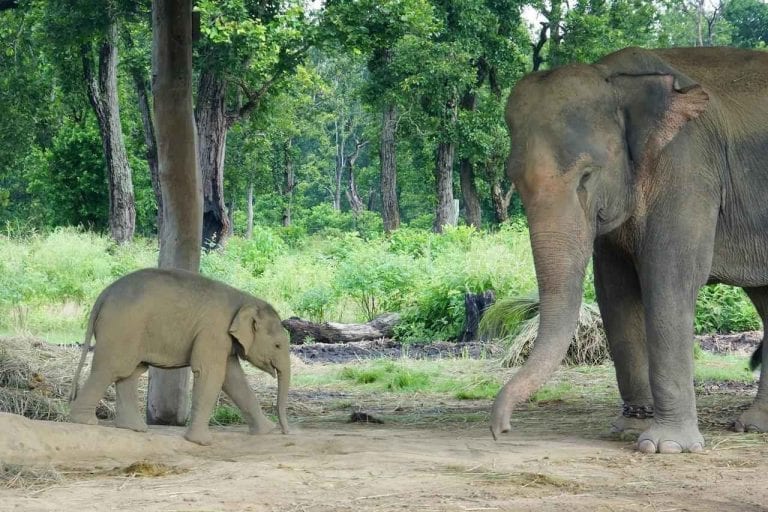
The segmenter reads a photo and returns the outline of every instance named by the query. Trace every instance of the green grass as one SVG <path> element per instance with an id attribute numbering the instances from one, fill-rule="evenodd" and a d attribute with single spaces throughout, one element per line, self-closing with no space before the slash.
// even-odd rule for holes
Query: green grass
<path id="1" fill-rule="evenodd" d="M 298 244 L 281 230 L 261 227 L 252 241 L 234 237 L 223 249 L 203 254 L 201 272 L 254 294 L 272 303 L 283 317 L 298 315 L 318 321 L 361 322 L 382 311 L 398 311 L 403 316 L 395 331 L 400 340 L 412 342 L 452 339 L 460 332 L 464 318 L 464 293 L 494 290 L 498 299 L 523 296 L 535 291 L 536 282 L 527 230 L 519 224 L 504 226 L 492 234 L 465 227 L 451 228 L 441 236 L 422 229 L 405 228 L 387 237 L 368 236 L 364 238 L 351 233 L 331 232 L 325 236 L 305 236 Z M 40 335 L 56 343 L 80 341 L 89 310 L 99 291 L 119 277 L 138 268 L 157 265 L 157 241 L 139 238 L 129 245 L 117 246 L 106 236 L 68 228 L 27 236 L 0 236 L 0 333 Z M 697 332 L 722 332 L 759 328 L 760 323 L 749 300 L 740 289 L 719 285 L 704 288 L 699 296 L 696 319 Z M 590 272 L 585 287 L 585 301 L 595 301 Z M 421 385 L 404 376 L 403 387 Z"/>
<path id="2" fill-rule="evenodd" d="M 721 355 L 713 354 L 702 351 L 695 363 L 695 373 L 694 378 L 697 383 L 716 382 L 753 383 L 756 379 L 755 375 L 748 368 L 749 356 Z"/>
<path id="3" fill-rule="evenodd" d="M 225 426 L 223 425 L 241 424 L 245 422 L 240 411 L 237 407 L 224 404 L 220 404 L 215 408 L 209 423 L 212 425 Z"/>

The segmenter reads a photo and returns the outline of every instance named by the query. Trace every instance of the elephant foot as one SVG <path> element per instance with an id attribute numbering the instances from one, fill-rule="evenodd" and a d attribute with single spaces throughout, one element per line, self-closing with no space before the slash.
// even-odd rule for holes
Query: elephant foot
<path id="1" fill-rule="evenodd" d="M 256 422 L 249 426 L 249 433 L 252 435 L 268 434 L 274 431 L 276 427 L 275 423 L 265 417 L 264 418 Z"/>
<path id="2" fill-rule="evenodd" d="M 115 419 L 115 426 L 118 428 L 129 429 L 138 432 L 147 432 L 148 428 L 145 422 L 139 418 L 122 419 L 119 417 Z"/>
<path id="3" fill-rule="evenodd" d="M 91 425 L 98 425 L 98 420 L 93 412 L 74 412 L 74 411 L 70 413 L 69 421 L 72 423 Z"/>
<path id="4" fill-rule="evenodd" d="M 700 433 L 695 423 L 679 426 L 667 426 L 654 423 L 649 429 L 645 431 L 638 437 L 637 448 L 640 452 L 647 453 L 658 453 L 667 454 L 687 452 L 694 453 L 702 452 L 705 444 L 703 437 Z"/>
<path id="5" fill-rule="evenodd" d="M 748 409 L 741 414 L 738 419 L 736 419 L 733 425 L 733 430 L 737 432 L 768 432 L 768 405 L 755 403 Z"/>
<path id="6" fill-rule="evenodd" d="M 200 445 L 207 446 L 212 444 L 212 436 L 207 429 L 199 429 L 189 428 L 184 435 L 185 439 L 189 441 Z"/>

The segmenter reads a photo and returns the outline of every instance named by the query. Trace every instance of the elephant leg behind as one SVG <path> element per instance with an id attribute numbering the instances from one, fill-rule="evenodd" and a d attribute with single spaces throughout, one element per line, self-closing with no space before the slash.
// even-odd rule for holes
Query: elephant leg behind
<path id="1" fill-rule="evenodd" d="M 138 406 L 138 382 L 139 378 L 147 369 L 147 365 L 141 363 L 133 372 L 130 376 L 122 379 L 118 379 L 115 384 L 116 390 L 116 413 L 115 426 L 141 432 L 147 431 L 147 426 Z"/>
<path id="2" fill-rule="evenodd" d="M 638 435 L 649 427 L 653 414 L 653 398 L 649 381 L 648 356 L 646 348 L 645 319 L 640 287 L 634 265 L 630 259 L 616 250 L 605 240 L 598 240 L 595 245 L 594 271 L 596 293 L 605 329 L 611 357 L 614 363 L 619 390 L 623 403 L 622 412 L 612 424 L 612 432 Z"/>
<path id="3" fill-rule="evenodd" d="M 134 387 L 140 373 L 137 369 L 141 359 L 125 353 L 134 351 L 122 349 L 128 342 L 111 339 L 111 335 L 103 335 L 101 345 L 97 342 L 92 360 L 90 373 L 84 385 L 71 405 L 70 420 L 75 423 L 92 424 L 98 423 L 94 413 L 99 401 L 103 396 L 107 387 L 114 382 L 126 380 L 127 384 L 120 385 L 121 394 L 130 398 L 131 392 L 127 390 L 131 383 Z M 126 404 L 126 401 L 118 397 L 118 410 L 121 402 Z M 135 389 L 131 396 L 136 397 Z M 124 410 L 123 415 L 128 412 Z"/>
<path id="4" fill-rule="evenodd" d="M 227 365 L 226 374 L 223 386 L 223 390 L 233 401 L 241 411 L 245 419 L 249 426 L 250 433 L 255 434 L 261 434 L 270 432 L 276 425 L 265 416 L 255 395 L 251 389 L 247 381 L 240 362 L 237 356 L 231 354 L 227 361 Z"/>
<path id="5" fill-rule="evenodd" d="M 739 432 L 749 431 L 768 432 L 768 350 L 766 349 L 768 328 L 768 287 L 761 287 L 757 288 L 744 288 L 753 303 L 763 323 L 764 335 L 762 342 L 762 356 L 760 380 L 756 397 L 752 405 L 735 420 L 734 429 Z"/>

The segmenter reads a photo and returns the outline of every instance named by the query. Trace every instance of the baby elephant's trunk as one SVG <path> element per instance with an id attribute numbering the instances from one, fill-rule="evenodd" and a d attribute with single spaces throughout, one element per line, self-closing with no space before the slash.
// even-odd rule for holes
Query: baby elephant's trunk
<path id="1" fill-rule="evenodd" d="M 290 368 L 285 368 L 278 371 L 278 394 L 277 398 L 278 418 L 281 429 L 283 434 L 289 434 L 286 409 L 290 384 Z"/>

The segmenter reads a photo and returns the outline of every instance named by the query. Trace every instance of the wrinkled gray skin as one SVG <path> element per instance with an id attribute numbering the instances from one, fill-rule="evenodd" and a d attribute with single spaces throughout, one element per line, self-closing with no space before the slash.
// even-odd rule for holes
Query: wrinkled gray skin
<path id="1" fill-rule="evenodd" d="M 116 382 L 116 427 L 146 432 L 147 426 L 138 409 L 137 385 L 139 376 L 151 365 L 162 368 L 191 367 L 194 377 L 190 423 L 184 436 L 190 441 L 205 445 L 211 442 L 208 423 L 220 390 L 224 390 L 243 413 L 252 434 L 270 432 L 275 426 L 263 413 L 239 362 L 240 357 L 278 379 L 278 416 L 282 432 L 287 434 L 286 406 L 290 377 L 289 339 L 274 308 L 264 301 L 219 282 L 183 270 L 145 269 L 127 275 L 113 283 L 100 294 L 91 312 L 81 358 L 73 383 L 70 420 L 75 423 L 96 424 L 95 408 L 109 384 Z M 78 394 L 76 385 L 93 335 L 96 339 L 90 376 Z"/>
<path id="2" fill-rule="evenodd" d="M 623 401 L 633 407 L 654 407 L 653 419 L 619 419 L 613 426 L 618 430 L 640 429 L 639 451 L 669 453 L 702 451 L 705 442 L 698 429 L 693 384 L 692 328 L 697 290 L 706 283 L 720 282 L 744 287 L 765 322 L 768 311 L 768 53 L 724 48 L 649 50 L 630 48 L 609 55 L 594 65 L 573 65 L 527 76 L 512 91 L 505 111 L 511 143 L 508 174 L 520 192 L 527 214 L 540 295 L 541 322 L 535 346 L 527 364 L 501 390 L 493 406 L 491 431 L 495 436 L 509 429 L 513 406 L 526 398 L 554 372 L 566 353 L 577 318 L 587 262 L 593 256 L 596 290 Z M 761 379 L 755 403 L 736 420 L 736 430 L 768 430 L 768 350 L 764 350 Z"/>

